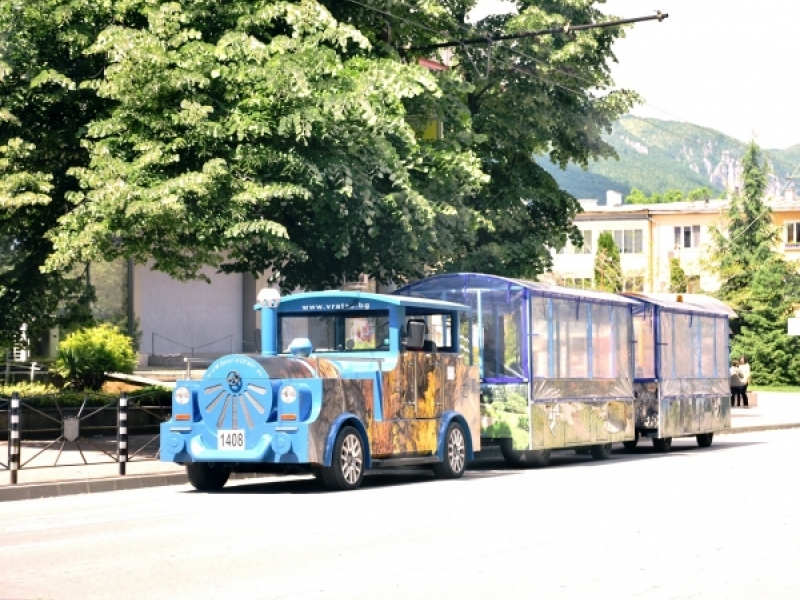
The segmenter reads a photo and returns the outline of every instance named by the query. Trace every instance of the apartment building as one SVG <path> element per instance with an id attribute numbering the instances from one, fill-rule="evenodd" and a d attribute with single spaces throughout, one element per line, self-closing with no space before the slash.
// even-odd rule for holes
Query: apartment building
<path id="1" fill-rule="evenodd" d="M 707 266 L 713 227 L 725 231 L 729 200 L 702 200 L 697 201 L 662 204 L 599 206 L 594 201 L 581 201 L 584 211 L 575 218 L 575 224 L 582 232 L 585 242 L 583 247 L 568 246 L 554 251 L 552 272 L 543 278 L 556 283 L 578 287 L 592 287 L 597 239 L 603 231 L 611 232 L 620 253 L 624 287 L 630 291 L 667 292 L 670 286 L 670 261 L 676 258 L 686 275 L 689 291 L 715 291 L 721 284 Z M 780 198 L 767 201 L 773 212 L 773 221 L 779 228 L 782 237 L 778 248 L 789 260 L 800 260 L 800 201 L 791 192 Z"/>

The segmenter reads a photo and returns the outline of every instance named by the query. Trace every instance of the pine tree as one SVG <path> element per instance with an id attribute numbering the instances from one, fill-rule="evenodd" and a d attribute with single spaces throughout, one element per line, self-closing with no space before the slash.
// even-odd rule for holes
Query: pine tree
<path id="1" fill-rule="evenodd" d="M 595 288 L 599 290 L 618 293 L 622 291 L 622 275 L 619 249 L 616 245 L 610 232 L 604 232 L 599 236 L 597 251 L 595 261 L 594 280 Z"/>
<path id="2" fill-rule="evenodd" d="M 733 335 L 732 356 L 746 356 L 751 364 L 753 383 L 765 385 L 794 384 L 800 383 L 800 340 L 787 335 L 787 321 L 792 311 L 792 304 L 800 295 L 800 278 L 794 265 L 786 261 L 776 248 L 780 241 L 778 230 L 772 225 L 771 210 L 764 202 L 768 168 L 762 163 L 759 148 L 752 142 L 742 160 L 743 174 L 743 186 L 741 192 L 734 195 L 729 208 L 727 237 L 720 229 L 713 232 L 714 247 L 712 253 L 712 260 L 722 281 L 718 296 L 739 314 L 730 322 Z"/>

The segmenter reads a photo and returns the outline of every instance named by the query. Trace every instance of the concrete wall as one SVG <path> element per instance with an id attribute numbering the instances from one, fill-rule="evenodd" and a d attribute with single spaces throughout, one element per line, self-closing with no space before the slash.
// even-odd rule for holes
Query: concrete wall
<path id="1" fill-rule="evenodd" d="M 139 320 L 139 327 L 142 332 L 140 352 L 148 354 L 189 354 L 194 347 L 196 353 L 220 354 L 243 351 L 243 308 L 246 303 L 243 298 L 244 276 L 240 274 L 227 275 L 217 274 L 214 269 L 208 268 L 203 271 L 211 280 L 211 284 L 197 281 L 187 282 L 177 281 L 162 273 L 153 271 L 148 264 L 135 266 L 133 288 L 134 311 Z M 244 351 L 254 351 L 254 346 L 250 343 L 244 346 Z M 246 338 L 249 343 L 253 339 L 251 331 Z"/>

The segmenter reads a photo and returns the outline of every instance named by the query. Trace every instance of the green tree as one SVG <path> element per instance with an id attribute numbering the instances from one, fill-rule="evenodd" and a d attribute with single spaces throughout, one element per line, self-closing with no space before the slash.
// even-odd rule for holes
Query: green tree
<path id="1" fill-rule="evenodd" d="M 571 221 L 580 209 L 575 198 L 561 189 L 552 177 L 533 160 L 544 154 L 563 169 L 570 162 L 585 167 L 591 159 L 617 156 L 603 136 L 619 116 L 629 111 L 638 96 L 625 90 L 614 90 L 608 66 L 613 57 L 612 43 L 624 34 L 619 27 L 453 48 L 451 72 L 473 86 L 461 97 L 471 115 L 478 156 L 490 182 L 468 198 L 467 204 L 478 216 L 474 238 L 442 265 L 430 265 L 438 270 L 472 270 L 532 278 L 551 266 L 550 248 L 562 247 L 569 239 L 578 247 L 581 239 Z M 404 53 L 407 60 L 431 56 L 431 51 L 412 49 L 441 41 L 490 36 L 609 20 L 590 0 L 522 0 L 514 3 L 519 13 L 491 16 L 477 23 L 468 23 L 467 16 L 477 0 L 435 0 L 423 2 L 392 2 L 369 0 L 359 3 L 325 0 L 338 19 L 352 23 L 369 36 L 375 47 L 394 57 L 396 47 L 412 47 Z"/>
<path id="2" fill-rule="evenodd" d="M 17 309 L 24 274 L 39 283 L 28 295 L 45 304 L 24 314 L 1 310 L 12 330 L 27 318 L 54 319 L 61 303 L 91 295 L 84 279 L 74 276 L 90 261 L 132 257 L 137 261 L 155 259 L 155 268 L 180 278 L 198 277 L 201 266 L 256 273 L 275 267 L 285 288 L 335 286 L 364 272 L 381 281 L 418 277 L 429 270 L 472 269 L 533 277 L 550 266 L 549 248 L 581 240 L 572 220 L 580 206 L 531 157 L 545 153 L 559 166 L 615 155 L 602 136 L 636 99 L 635 94 L 613 89 L 607 64 L 621 27 L 455 49 L 453 68 L 436 75 L 414 64 L 429 51 L 397 52 L 397 48 L 486 33 L 491 35 L 606 20 L 590 0 L 519 1 L 519 14 L 489 18 L 474 26 L 465 19 L 475 0 L 391 3 L 392 14 L 349 2 L 241 0 L 159 4 L 151 1 L 0 0 L 0 201 L 2 273 L 2 305 Z M 431 117 L 444 124 L 442 140 L 418 141 L 410 122 Z"/>
<path id="3" fill-rule="evenodd" d="M 105 102 L 79 84 L 102 74 L 105 58 L 84 53 L 93 39 L 112 20 L 107 2 L 44 0 L 33 2 L 0 0 L 0 169 L 0 331 L 0 347 L 19 341 L 20 326 L 25 322 L 31 332 L 58 325 L 74 326 L 90 322 L 89 304 L 94 296 L 86 283 L 85 264 L 44 273 L 39 269 L 54 249 L 46 236 L 71 207 L 66 196 L 78 190 L 77 181 L 68 174 L 71 168 L 87 164 L 88 154 L 82 146 L 82 135 L 88 123 L 102 113 Z"/>
<path id="4" fill-rule="evenodd" d="M 681 266 L 679 258 L 672 258 L 670 261 L 670 293 L 685 293 L 688 291 L 687 286 L 687 277 L 685 272 Z"/>
<path id="5" fill-rule="evenodd" d="M 595 288 L 600 290 L 618 293 L 623 291 L 623 281 L 619 249 L 616 245 L 610 232 L 603 232 L 598 238 L 594 272 L 594 280 Z"/>
<path id="6" fill-rule="evenodd" d="M 88 126 L 89 165 L 72 169 L 82 188 L 70 198 L 76 204 L 51 235 L 56 250 L 47 266 L 60 269 L 77 262 L 131 256 L 139 262 L 153 257 L 156 268 L 179 278 L 194 278 L 205 265 L 219 266 L 223 271 L 279 271 L 283 288 L 335 286 L 364 272 L 384 281 L 423 274 L 426 265 L 438 265 L 469 240 L 477 214 L 464 206 L 464 196 L 475 193 L 485 178 L 470 148 L 469 113 L 445 99 L 464 85 L 445 75 L 438 82 L 425 68 L 371 55 L 369 41 L 354 27 L 338 22 L 314 0 L 295 2 L 229 2 L 221 6 L 210 0 L 155 6 L 143 0 L 124 4 L 130 26 L 116 24 L 104 30 L 87 52 L 110 59 L 103 77 L 85 85 L 111 103 L 107 118 L 95 120 Z M 409 111 L 447 114 L 449 135 L 436 144 L 420 143 L 406 118 Z"/>
<path id="7" fill-rule="evenodd" d="M 644 192 L 634 187 L 624 201 L 628 204 L 652 204 L 678 202 L 688 200 L 698 200 L 711 198 L 715 193 L 709 187 L 699 187 L 686 194 L 676 189 L 667 190 L 664 194 L 654 193 L 648 198 Z"/>
<path id="8" fill-rule="evenodd" d="M 792 305 L 800 295 L 800 278 L 794 266 L 786 261 L 775 249 L 780 240 L 777 228 L 772 225 L 771 210 L 764 202 L 768 168 L 762 163 L 759 148 L 752 142 L 742 160 L 743 184 L 741 193 L 733 197 L 727 215 L 727 232 L 713 230 L 712 262 L 723 282 L 717 295 L 732 307 L 739 315 L 730 323 L 733 335 L 732 356 L 748 356 L 753 369 L 752 381 L 759 384 L 800 384 L 800 341 L 787 335 L 787 323 L 792 311 Z"/>
<path id="9" fill-rule="evenodd" d="M 701 200 L 707 200 L 712 198 L 717 195 L 713 190 L 706 186 L 692 190 L 687 196 L 687 199 L 692 201 Z"/>
<path id="10" fill-rule="evenodd" d="M 633 188 L 630 193 L 625 199 L 625 204 L 646 204 L 650 202 L 649 198 L 644 194 L 644 192 L 637 188 Z"/>

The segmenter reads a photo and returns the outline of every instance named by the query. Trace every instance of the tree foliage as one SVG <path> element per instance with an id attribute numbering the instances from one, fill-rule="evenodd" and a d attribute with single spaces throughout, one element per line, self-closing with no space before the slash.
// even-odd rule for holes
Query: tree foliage
<path id="1" fill-rule="evenodd" d="M 672 258 L 670 261 L 670 286 L 669 291 L 672 293 L 685 293 L 688 291 L 687 286 L 687 277 L 685 272 L 681 266 L 679 258 Z"/>
<path id="2" fill-rule="evenodd" d="M 613 90 L 608 65 L 620 27 L 455 49 L 452 69 L 432 74 L 415 63 L 429 52 L 397 49 L 476 35 L 492 35 L 607 20 L 591 0 L 519 1 L 519 14 L 490 17 L 475 25 L 466 22 L 475 0 L 410 2 L 254 1 L 163 3 L 153 0 L 44 0 L 34 3 L 0 0 L 0 233 L 0 313 L 8 332 L 35 315 L 43 321 L 58 315 L 58 304 L 92 294 L 77 275 L 88 262 L 130 257 L 182 279 L 198 277 L 206 264 L 231 272 L 274 270 L 284 287 L 333 287 L 364 272 L 381 281 L 409 279 L 434 270 L 468 269 L 533 277 L 551 265 L 549 249 L 580 238 L 571 221 L 580 207 L 532 158 L 546 153 L 559 166 L 615 155 L 601 135 L 637 100 L 635 94 Z M 424 142 L 415 135 L 411 122 L 433 118 L 443 123 L 443 139 Z M 23 296 L 35 298 L 38 305 L 20 303 Z"/>
<path id="3" fill-rule="evenodd" d="M 104 57 L 87 56 L 84 51 L 109 20 L 108 2 L 45 0 L 34 2 L 0 0 L 0 169 L 0 346 L 20 341 L 20 326 L 25 322 L 32 332 L 57 325 L 80 324 L 91 321 L 89 309 L 92 293 L 85 283 L 85 265 L 44 273 L 39 269 L 54 249 L 47 236 L 71 207 L 65 198 L 77 189 L 77 182 L 68 173 L 71 168 L 86 164 L 88 153 L 80 146 L 87 123 L 102 113 L 104 103 L 90 90 L 82 89 L 79 84 L 103 73 Z"/>
<path id="4" fill-rule="evenodd" d="M 469 206 L 485 219 L 477 224 L 474 238 L 440 268 L 444 270 L 474 270 L 513 276 L 535 277 L 551 266 L 550 248 L 563 246 L 568 237 L 579 246 L 579 235 L 571 220 L 580 209 L 574 197 L 560 189 L 552 177 L 533 159 L 544 154 L 562 168 L 571 162 L 584 166 L 592 159 L 615 156 L 613 148 L 603 140 L 602 133 L 609 132 L 613 121 L 628 110 L 637 97 L 623 90 L 608 91 L 613 86 L 607 62 L 614 59 L 610 45 L 623 34 L 621 28 L 607 28 L 562 35 L 525 38 L 506 43 L 477 44 L 452 49 L 453 72 L 474 86 L 463 99 L 470 112 L 474 132 L 480 135 L 476 149 L 490 182 L 469 198 Z M 348 19 L 370 35 L 375 45 L 391 55 L 396 47 L 412 47 L 405 55 L 411 59 L 431 52 L 412 48 L 447 40 L 491 36 L 607 20 L 591 0 L 559 1 L 515 1 L 519 13 L 491 16 L 473 25 L 467 19 L 470 10 L 478 3 L 474 0 L 432 1 L 403 3 L 367 0 L 368 8 L 347 2 L 326 2 L 342 20 Z"/>
<path id="5" fill-rule="evenodd" d="M 716 192 L 705 186 L 694 189 L 687 194 L 685 194 L 679 190 L 668 190 L 664 194 L 654 193 L 648 197 L 644 192 L 637 188 L 633 188 L 630 193 L 625 199 L 625 204 L 650 204 L 669 203 L 687 201 L 706 200 L 714 197 Z"/>
<path id="6" fill-rule="evenodd" d="M 623 291 L 623 277 L 619 250 L 614 241 L 610 232 L 602 232 L 598 238 L 594 272 L 594 287 L 599 290 L 610 292 L 619 293 Z"/>
<path id="7" fill-rule="evenodd" d="M 767 179 L 767 168 L 762 164 L 759 147 L 751 143 L 742 162 L 743 172 L 743 184 L 741 193 L 733 197 L 727 216 L 727 232 L 714 229 L 712 261 L 723 283 L 717 295 L 739 313 L 730 325 L 733 333 L 732 356 L 747 356 L 753 368 L 752 380 L 758 384 L 797 384 L 800 380 L 800 341 L 787 335 L 787 322 L 792 312 L 793 304 L 800 295 L 800 278 L 794 265 L 786 261 L 776 248 L 780 241 L 777 228 L 772 225 L 771 211 L 764 201 Z"/>
<path id="8" fill-rule="evenodd" d="M 103 76 L 85 85 L 113 103 L 107 118 L 93 121 L 88 128 L 89 165 L 71 170 L 81 183 L 81 191 L 70 196 L 75 205 L 52 236 L 56 250 L 48 266 L 58 268 L 100 257 L 132 256 L 138 261 L 154 258 L 155 267 L 181 279 L 195 277 L 204 265 L 222 266 L 223 270 L 258 273 L 270 268 L 279 270 L 283 286 L 333 286 L 364 271 L 382 280 L 422 274 L 424 265 L 441 263 L 468 235 L 475 217 L 462 201 L 486 179 L 470 147 L 469 114 L 444 104 L 445 90 L 458 90 L 460 83 L 443 77 L 441 84 L 423 68 L 369 55 L 370 42 L 352 26 L 338 22 L 316 2 L 243 2 L 217 3 L 203 0 L 183 5 L 128 2 L 129 26 L 113 25 L 102 32 L 88 51 L 111 60 Z M 447 110 L 453 133 L 436 145 L 420 144 L 406 118 L 408 105 L 427 111 Z M 137 25 L 135 17 L 146 18 L 146 25 Z"/>

